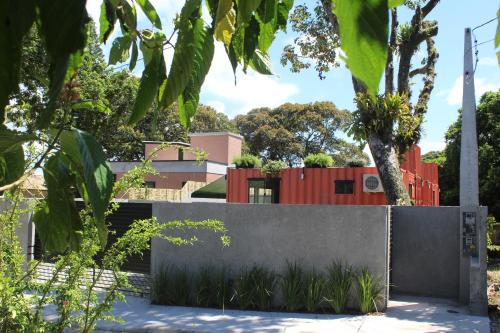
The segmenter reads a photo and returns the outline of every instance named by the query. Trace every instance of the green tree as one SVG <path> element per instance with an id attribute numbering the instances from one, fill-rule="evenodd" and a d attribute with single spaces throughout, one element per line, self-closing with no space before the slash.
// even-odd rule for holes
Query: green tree
<path id="1" fill-rule="evenodd" d="M 488 92 L 481 97 L 476 116 L 478 139 L 479 183 L 479 188 L 480 204 L 487 206 L 489 213 L 493 215 L 498 222 L 500 219 L 500 203 L 498 196 L 500 189 L 500 92 Z M 445 158 L 440 175 L 441 204 L 446 205 L 459 205 L 459 176 L 460 156 L 461 118 L 461 111 L 459 117 L 448 129 L 445 136 L 447 146 L 444 151 Z"/>
<path id="2" fill-rule="evenodd" d="M 349 159 L 361 159 L 368 162 L 368 158 L 362 151 L 362 147 L 349 143 L 338 137 L 338 132 L 344 129 L 351 119 L 351 113 L 345 110 L 340 110 L 331 102 L 317 102 L 306 104 L 284 104 L 274 109 L 262 108 L 251 110 L 247 115 L 240 115 L 235 118 L 236 125 L 248 146 L 250 153 L 261 156 L 265 160 L 284 160 L 291 166 L 300 165 L 304 157 L 310 154 L 322 152 L 332 155 L 337 166 L 345 165 Z"/>
<path id="3" fill-rule="evenodd" d="M 438 165 L 438 166 L 442 166 L 444 163 L 446 159 L 444 152 L 445 151 L 431 151 L 427 153 L 426 153 L 421 156 L 421 160 L 426 163 L 434 163 Z"/>
<path id="4" fill-rule="evenodd" d="M 410 198 L 404 186 L 399 164 L 399 159 L 413 143 L 420 141 L 421 126 L 430 96 L 434 86 L 435 66 L 438 55 L 434 46 L 434 39 L 438 31 L 437 22 L 425 19 L 440 1 L 436 0 L 398 1 L 376 0 L 371 1 L 357 0 L 320 0 L 311 11 L 306 5 L 297 6 L 290 18 L 292 29 L 299 34 L 294 45 L 286 45 L 281 59 L 282 64 L 290 63 L 292 72 L 312 66 L 308 59 L 314 60 L 321 79 L 329 69 L 339 65 L 336 51 L 340 46 L 345 53 L 344 59 L 351 72 L 357 107 L 351 129 L 354 138 L 367 141 L 382 181 L 389 204 L 410 204 Z M 424 82 L 415 102 L 411 102 L 411 80 L 422 74 Z M 412 69 L 412 60 L 423 42 L 426 46 L 426 57 L 422 60 L 423 66 Z M 398 7 L 404 3 L 413 13 L 410 23 L 401 23 L 398 17 Z M 383 93 L 378 93 L 379 82 L 385 71 L 385 88 Z M 397 55 L 399 61 L 393 62 Z M 398 71 L 395 76 L 395 65 Z"/>

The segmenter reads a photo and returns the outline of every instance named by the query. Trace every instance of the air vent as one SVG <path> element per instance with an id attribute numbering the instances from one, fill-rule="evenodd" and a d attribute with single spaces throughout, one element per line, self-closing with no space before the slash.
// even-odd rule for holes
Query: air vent
<path id="1" fill-rule="evenodd" d="M 379 176 L 375 174 L 364 174 L 363 177 L 363 192 L 383 192 L 383 189 L 381 181 Z"/>

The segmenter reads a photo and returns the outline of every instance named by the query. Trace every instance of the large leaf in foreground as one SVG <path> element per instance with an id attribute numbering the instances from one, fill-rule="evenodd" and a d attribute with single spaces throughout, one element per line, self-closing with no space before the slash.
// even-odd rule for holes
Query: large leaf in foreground
<path id="1" fill-rule="evenodd" d="M 24 151 L 22 145 L 16 145 L 5 151 L 0 154 L 0 186 L 2 186 L 10 184 L 22 177 L 25 171 L 25 164 Z"/>
<path id="2" fill-rule="evenodd" d="M 83 131 L 76 129 L 61 132 L 61 149 L 68 157 L 72 166 L 77 174 L 77 181 L 79 180 L 84 183 L 79 185 L 79 189 L 85 192 L 81 194 L 87 202 L 91 205 L 96 222 L 102 247 L 105 246 L 107 239 L 107 228 L 105 222 L 105 213 L 110 201 L 113 183 L 112 174 L 101 146 L 92 135 Z"/>
<path id="3" fill-rule="evenodd" d="M 81 240 L 82 224 L 76 206 L 73 193 L 74 189 L 75 177 L 70 170 L 68 165 L 68 161 L 63 158 L 60 152 L 59 152 L 49 158 L 44 167 L 44 177 L 48 194 L 47 199 L 38 206 L 33 218 L 44 249 L 53 253 L 62 253 L 67 249 L 78 250 Z"/>
<path id="4" fill-rule="evenodd" d="M 342 47 L 347 57 L 347 64 L 353 76 L 364 83 L 368 90 L 373 95 L 377 94 L 380 80 L 383 74 L 387 57 L 388 23 L 389 19 L 388 14 L 388 5 L 387 0 L 335 0 L 335 13 L 338 18 Z"/>
<path id="5" fill-rule="evenodd" d="M 161 21 L 159 15 L 158 15 L 156 10 L 152 5 L 149 0 L 136 0 L 136 1 L 139 5 L 144 13 L 148 18 L 153 25 L 158 29 L 162 29 Z"/>

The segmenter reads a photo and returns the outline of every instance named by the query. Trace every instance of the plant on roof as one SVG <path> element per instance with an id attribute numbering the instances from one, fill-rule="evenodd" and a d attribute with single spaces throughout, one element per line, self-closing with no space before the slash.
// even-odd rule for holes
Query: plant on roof
<path id="1" fill-rule="evenodd" d="M 306 167 L 315 168 L 323 168 L 332 167 L 333 165 L 333 159 L 330 155 L 323 153 L 318 153 L 316 154 L 311 154 L 307 156 L 304 160 L 304 164 Z"/>
<path id="2" fill-rule="evenodd" d="M 233 163 L 235 164 L 236 168 L 260 168 L 262 164 L 260 158 L 254 155 L 248 154 L 244 154 L 242 155 L 237 157 L 233 159 Z"/>
<path id="3" fill-rule="evenodd" d="M 279 176 L 282 170 L 287 168 L 287 164 L 285 162 L 281 161 L 268 161 L 262 168 L 261 170 L 262 174 L 269 178 L 274 178 Z"/>

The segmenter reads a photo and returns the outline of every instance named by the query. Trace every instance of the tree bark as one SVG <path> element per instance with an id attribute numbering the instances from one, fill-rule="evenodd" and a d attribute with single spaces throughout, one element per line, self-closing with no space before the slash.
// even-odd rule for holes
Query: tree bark
<path id="1" fill-rule="evenodd" d="M 382 183 L 387 201 L 389 205 L 411 205 L 411 200 L 409 194 L 405 188 L 399 162 L 399 157 L 392 143 L 392 139 L 388 138 L 383 141 L 378 135 L 370 135 L 367 140 Z"/>

